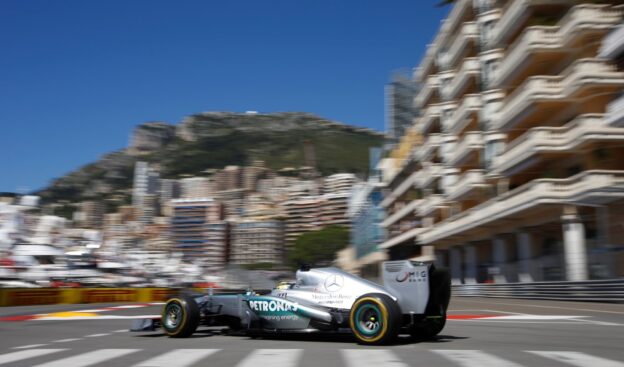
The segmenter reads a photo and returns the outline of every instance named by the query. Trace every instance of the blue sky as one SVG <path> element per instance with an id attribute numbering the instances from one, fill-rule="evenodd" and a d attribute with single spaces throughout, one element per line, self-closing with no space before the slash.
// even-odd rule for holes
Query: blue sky
<path id="1" fill-rule="evenodd" d="M 56 1 L 2 0 L 0 7 L 0 191 L 34 190 L 43 187 L 53 179 L 95 160 L 102 154 L 125 147 L 134 125 L 155 120 L 177 123 L 186 115 L 203 111 L 305 111 L 350 124 L 382 130 L 384 111 L 383 88 L 393 70 L 416 66 L 449 9 L 436 7 L 437 0 L 231 0 L 227 1 L 91 0 L 60 0 Z"/>

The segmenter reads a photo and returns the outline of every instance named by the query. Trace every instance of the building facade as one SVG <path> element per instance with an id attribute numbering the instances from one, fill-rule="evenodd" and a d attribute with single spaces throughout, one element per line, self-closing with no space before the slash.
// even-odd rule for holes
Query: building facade
<path id="1" fill-rule="evenodd" d="M 232 226 L 232 234 L 230 262 L 234 264 L 243 265 L 263 263 L 279 265 L 284 263 L 284 226 L 282 221 L 270 219 L 246 219 L 234 223 Z"/>
<path id="2" fill-rule="evenodd" d="M 509 1 L 480 0 L 476 1 L 458 0 L 413 74 L 414 80 L 423 86 L 413 100 L 420 112 L 402 141 L 412 140 L 404 154 L 392 154 L 384 164 L 387 193 L 382 205 L 388 211 L 384 224 L 390 237 L 382 244 L 391 258 L 426 258 L 435 254 L 436 260 L 450 267 L 454 283 L 600 279 L 624 275 L 622 227 L 624 208 L 624 130 L 617 117 L 623 109 L 624 72 L 616 43 L 624 38 L 611 35 L 622 22 L 623 9 L 619 1 L 606 2 L 517 0 Z"/>
<path id="3" fill-rule="evenodd" d="M 218 270 L 224 268 L 228 260 L 229 246 L 228 224 L 224 220 L 224 210 L 223 205 L 209 198 L 202 199 L 177 199 L 172 201 L 173 213 L 170 226 L 170 230 L 174 241 L 174 248 L 182 253 L 185 261 L 197 262 L 207 270 Z"/>

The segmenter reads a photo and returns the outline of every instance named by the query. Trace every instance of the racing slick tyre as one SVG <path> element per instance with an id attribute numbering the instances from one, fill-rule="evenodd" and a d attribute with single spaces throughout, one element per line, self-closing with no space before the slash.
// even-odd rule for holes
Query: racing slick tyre
<path id="1" fill-rule="evenodd" d="M 421 340 L 426 340 L 431 339 L 440 333 L 445 326 L 448 306 L 450 301 L 451 289 L 451 279 L 450 272 L 445 268 L 432 268 L 430 274 L 430 298 L 425 313 L 425 320 L 410 330 L 410 334 L 415 338 Z"/>
<path id="2" fill-rule="evenodd" d="M 192 296 L 186 295 L 172 298 L 167 301 L 163 308 L 161 323 L 165 332 L 169 337 L 180 338 L 188 337 L 194 333 L 198 326 L 200 321 L 200 312 L 197 304 Z"/>
<path id="3" fill-rule="evenodd" d="M 375 293 L 360 296 L 354 303 L 349 314 L 349 324 L 352 331 L 359 343 L 369 345 L 390 343 L 395 340 L 400 330 L 402 317 L 400 309 L 397 302 L 387 295 Z"/>

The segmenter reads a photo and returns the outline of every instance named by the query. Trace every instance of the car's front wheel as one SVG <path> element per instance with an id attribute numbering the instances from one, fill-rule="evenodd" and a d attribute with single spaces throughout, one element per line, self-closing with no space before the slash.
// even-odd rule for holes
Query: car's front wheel
<path id="1" fill-rule="evenodd" d="M 171 337 L 180 338 L 188 337 L 194 333 L 198 326 L 200 321 L 200 312 L 198 306 L 193 297 L 189 296 L 180 296 L 168 300 L 164 306 L 161 321 L 162 326 L 166 334 Z"/>
<path id="2" fill-rule="evenodd" d="M 373 294 L 364 295 L 357 299 L 354 303 L 350 311 L 349 317 L 350 327 L 354 335 L 358 341 L 363 344 L 383 344 L 391 342 L 397 338 L 401 325 L 401 312 L 399 307 L 395 300 L 384 294 Z"/>

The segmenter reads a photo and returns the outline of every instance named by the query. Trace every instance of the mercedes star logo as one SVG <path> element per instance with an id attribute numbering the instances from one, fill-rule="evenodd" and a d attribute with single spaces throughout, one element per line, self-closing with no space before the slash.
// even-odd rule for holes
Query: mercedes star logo
<path id="1" fill-rule="evenodd" d="M 330 275 L 330 276 L 326 278 L 324 285 L 326 290 L 330 292 L 334 292 L 338 291 L 343 288 L 344 281 L 343 276 L 339 275 Z"/>

